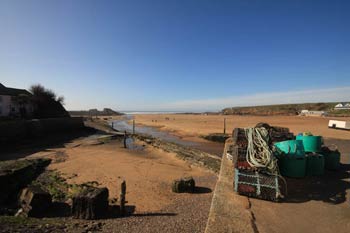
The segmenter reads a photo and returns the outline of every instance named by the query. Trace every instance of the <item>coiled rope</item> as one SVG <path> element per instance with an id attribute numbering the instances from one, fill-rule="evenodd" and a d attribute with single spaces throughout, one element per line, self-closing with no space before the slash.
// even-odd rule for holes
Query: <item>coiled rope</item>
<path id="1" fill-rule="evenodd" d="M 246 159 L 250 166 L 258 168 L 265 168 L 269 173 L 279 175 L 279 171 L 277 163 L 277 160 L 274 155 L 268 144 L 270 139 L 269 135 L 269 131 L 265 128 L 261 127 L 262 128 L 246 128 L 245 133 L 248 140 L 248 145 L 247 150 Z"/>

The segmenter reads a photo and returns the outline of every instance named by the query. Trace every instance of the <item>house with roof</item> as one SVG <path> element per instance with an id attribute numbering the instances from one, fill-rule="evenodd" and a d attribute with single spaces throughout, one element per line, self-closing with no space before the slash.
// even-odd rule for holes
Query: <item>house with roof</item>
<path id="1" fill-rule="evenodd" d="M 34 110 L 33 105 L 31 101 L 32 94 L 26 90 L 24 89 L 20 89 L 7 87 L 0 83 L 0 117 L 17 117 L 26 118 L 32 116 Z"/>
<path id="2" fill-rule="evenodd" d="M 340 103 L 336 105 L 334 109 L 337 110 L 350 109 L 350 103 Z"/>

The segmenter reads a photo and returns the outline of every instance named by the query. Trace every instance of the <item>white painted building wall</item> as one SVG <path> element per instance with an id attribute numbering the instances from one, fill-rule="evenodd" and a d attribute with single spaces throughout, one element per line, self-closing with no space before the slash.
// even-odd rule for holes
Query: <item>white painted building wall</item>
<path id="1" fill-rule="evenodd" d="M 302 116 L 326 116 L 327 114 L 327 112 L 323 111 L 316 111 L 302 110 L 300 114 Z"/>
<path id="2" fill-rule="evenodd" d="M 0 95 L 0 116 L 5 117 L 12 115 L 16 115 L 19 114 L 20 111 L 19 106 L 18 106 L 12 102 L 12 96 L 6 95 Z M 25 107 L 28 114 L 30 114 L 33 112 L 33 108 L 32 105 L 28 104 Z"/>
<path id="3" fill-rule="evenodd" d="M 7 95 L 0 95 L 0 116 L 9 116 L 11 111 L 11 109 L 12 97 Z"/>

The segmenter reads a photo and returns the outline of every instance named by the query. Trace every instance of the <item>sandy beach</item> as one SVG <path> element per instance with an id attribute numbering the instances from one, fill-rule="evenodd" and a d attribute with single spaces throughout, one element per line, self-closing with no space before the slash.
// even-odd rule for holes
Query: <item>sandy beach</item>
<path id="1" fill-rule="evenodd" d="M 44 149 L 34 153 L 26 155 L 26 158 L 50 158 L 54 160 L 47 169 L 58 171 L 71 184 L 78 184 L 97 181 L 99 187 L 108 187 L 110 199 L 119 198 L 121 181 L 125 180 L 127 184 L 127 191 L 126 195 L 127 209 L 131 216 L 127 218 L 114 218 L 99 221 L 103 226 L 101 230 L 103 232 L 204 232 L 210 208 L 211 200 L 217 179 L 217 175 L 210 171 L 187 162 L 176 157 L 176 154 L 167 152 L 145 144 L 141 141 L 134 142 L 139 149 L 124 149 L 121 140 L 113 140 L 105 144 L 97 143 L 95 139 L 84 137 L 73 140 L 63 145 Z M 172 193 L 171 186 L 173 180 L 189 176 L 195 179 L 197 188 L 195 193 Z M 85 222 L 67 220 L 72 225 L 75 221 L 79 226 Z M 16 155 L 20 157 L 20 150 Z"/>
<path id="2" fill-rule="evenodd" d="M 333 119 L 345 120 L 349 121 L 350 117 L 339 118 L 319 117 L 284 116 L 248 116 L 226 115 L 205 115 L 183 114 L 148 114 L 140 115 L 134 115 L 136 123 L 161 128 L 159 129 L 169 131 L 177 135 L 185 137 L 196 137 L 213 133 L 223 133 L 224 119 L 226 119 L 226 133 L 231 133 L 234 128 L 239 127 L 251 127 L 260 122 L 265 122 L 274 126 L 288 127 L 295 134 L 302 132 L 311 132 L 315 135 L 321 135 L 327 138 L 346 139 L 350 139 L 350 131 L 338 130 L 328 128 L 328 120 Z"/>

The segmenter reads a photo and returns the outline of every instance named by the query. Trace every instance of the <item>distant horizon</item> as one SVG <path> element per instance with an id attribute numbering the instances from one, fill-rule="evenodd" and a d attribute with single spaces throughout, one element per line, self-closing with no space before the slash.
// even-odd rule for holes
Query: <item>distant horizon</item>
<path id="1" fill-rule="evenodd" d="M 110 108 L 114 111 L 122 113 L 135 113 L 133 114 L 142 113 L 155 113 L 153 114 L 162 113 L 197 113 L 214 112 L 212 113 L 220 112 L 225 108 L 215 111 L 199 111 L 201 110 L 195 111 L 190 111 L 192 110 L 187 111 L 183 111 L 179 110 L 180 111 L 176 111 L 168 110 L 170 111 L 164 110 L 161 111 L 157 110 L 122 110 L 114 109 Z M 225 107 L 228 108 L 241 108 L 258 107 L 271 106 L 286 105 L 290 104 L 292 105 L 311 104 L 323 103 L 327 104 L 331 103 L 335 104 L 342 103 L 350 103 L 350 100 L 346 101 L 342 101 L 318 102 L 312 102 L 294 103 L 278 104 L 258 105 L 237 106 Z M 68 110 L 67 108 L 67 111 L 87 111 L 92 109 L 78 110 Z M 96 109 L 100 111 L 107 107 L 104 107 Z"/>

